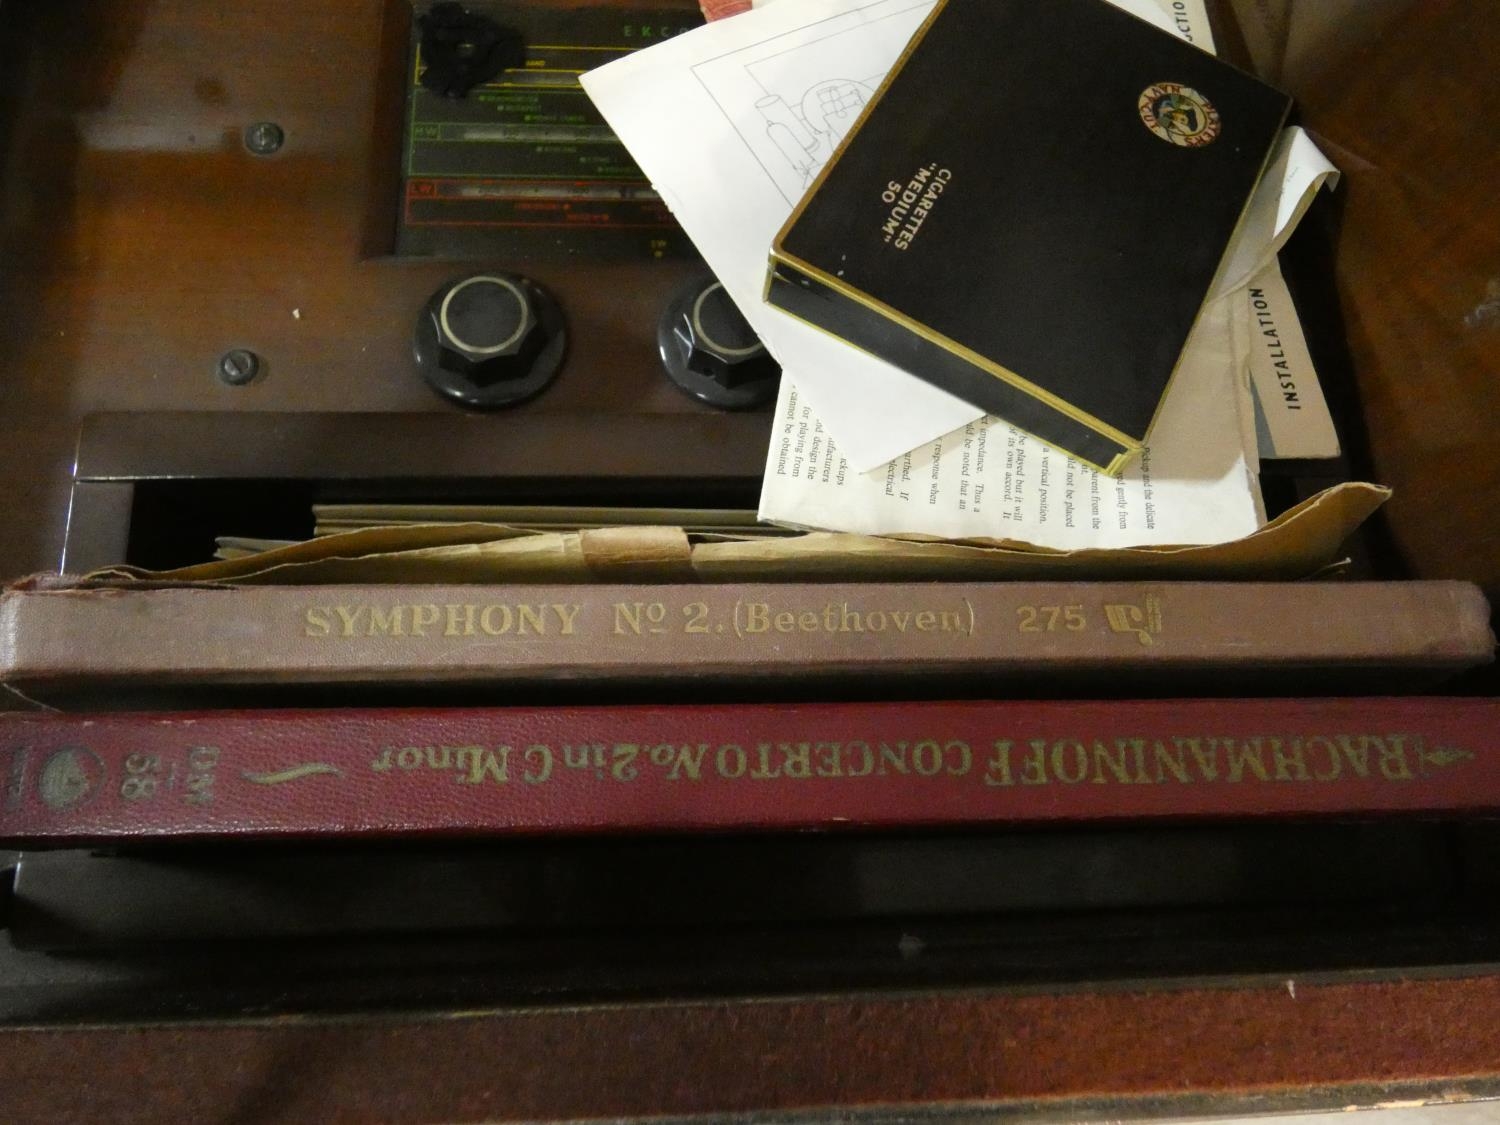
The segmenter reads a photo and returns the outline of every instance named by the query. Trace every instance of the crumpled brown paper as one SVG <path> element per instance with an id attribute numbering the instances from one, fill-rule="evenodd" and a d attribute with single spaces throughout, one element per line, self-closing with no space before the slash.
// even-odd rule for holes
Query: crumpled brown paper
<path id="1" fill-rule="evenodd" d="M 1060 551 L 999 539 L 940 540 L 915 536 L 872 536 L 819 532 L 775 538 L 690 533 L 671 527 L 626 527 L 564 532 L 527 531 L 494 524 L 425 525 L 366 529 L 326 537 L 249 556 L 166 571 L 113 567 L 87 576 L 89 581 L 254 584 L 384 583 L 630 583 L 784 581 L 895 581 L 1068 579 L 1091 580 L 1172 579 L 1290 580 L 1311 576 L 1337 564 L 1342 542 L 1390 496 L 1389 488 L 1348 482 L 1314 496 L 1247 537 L 1225 544 Z"/>

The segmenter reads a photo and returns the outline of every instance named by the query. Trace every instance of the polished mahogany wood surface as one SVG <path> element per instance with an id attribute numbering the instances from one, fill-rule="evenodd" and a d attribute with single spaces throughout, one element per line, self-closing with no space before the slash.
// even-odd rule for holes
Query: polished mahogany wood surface
<path id="1" fill-rule="evenodd" d="M 1282 81 L 1299 102 L 1305 121 L 1345 175 L 1328 214 L 1342 325 L 1364 410 L 1373 472 L 1396 491 L 1385 516 L 1406 562 L 1417 576 L 1480 580 L 1493 600 L 1500 595 L 1500 523 L 1494 506 L 1500 495 L 1500 206 L 1500 13 L 1491 5 L 1460 0 L 1395 0 L 1340 7 L 1337 23 L 1321 2 L 1298 0 L 1288 10 L 1287 38 L 1304 46 L 1285 60 Z M 1242 18 L 1253 18 L 1257 0 L 1239 0 Z"/>
<path id="2" fill-rule="evenodd" d="M 930 1112 L 937 1121 L 967 1110 L 978 1120 L 1116 1120 L 1148 1113 L 1256 1112 L 1289 1105 L 1318 1108 L 1482 1094 L 1500 1075 L 1500 977 L 1333 983 L 1278 980 L 1046 994 L 980 993 L 636 1005 L 463 1013 L 449 1015 L 67 1030 L 18 1030 L 0 1035 L 0 1088 L 12 1119 L 120 1125 L 185 1121 L 449 1123 L 699 1117 L 718 1122 L 735 1113 L 823 1121 L 860 1112 Z"/>
<path id="3" fill-rule="evenodd" d="M 658 315 L 693 262 L 439 261 L 392 258 L 410 2 L 406 0 L 328 0 L 296 6 L 277 0 L 206 4 L 193 0 L 11 0 L 0 7 L 0 236 L 5 262 L 0 282 L 0 492 L 8 518 L 0 546 L 0 578 L 56 565 L 67 508 L 69 473 L 80 420 L 96 411 L 378 411 L 441 414 L 472 429 L 474 420 L 437 398 L 418 377 L 411 358 L 411 331 L 425 299 L 445 279 L 488 266 L 527 272 L 558 293 L 570 325 L 570 350 L 562 375 L 542 396 L 523 407 L 481 420 L 498 444 L 549 415 L 596 412 L 711 416 L 661 374 L 654 341 Z M 252 347 L 267 365 L 258 381 L 235 389 L 216 379 L 215 362 L 229 347 Z M 274 120 L 286 130 L 286 145 L 272 157 L 254 157 L 241 142 L 245 125 Z M 691 433 L 680 450 L 659 446 L 637 452 L 644 463 L 678 454 L 692 476 Z"/>

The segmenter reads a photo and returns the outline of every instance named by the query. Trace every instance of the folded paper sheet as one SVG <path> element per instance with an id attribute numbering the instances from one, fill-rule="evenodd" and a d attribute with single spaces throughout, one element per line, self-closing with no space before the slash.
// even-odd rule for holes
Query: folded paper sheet
<path id="1" fill-rule="evenodd" d="M 683 34 L 581 76 L 583 87 L 646 174 L 767 347 L 835 430 L 854 466 L 867 469 L 976 418 L 982 413 L 955 397 L 768 307 L 762 300 L 769 249 L 775 235 L 933 6 L 933 0 L 802 0 L 772 4 Z M 1174 25 L 1154 0 L 1113 0 L 1122 7 L 1170 31 Z"/>
<path id="2" fill-rule="evenodd" d="M 762 301 L 767 255 L 772 239 L 929 11 L 934 0 L 780 0 L 661 43 L 582 76 L 583 86 L 657 188 L 737 304 L 829 430 L 856 471 L 866 471 L 977 419 L 982 412 L 936 388 L 773 310 Z M 1243 236 L 1230 251 L 1233 279 L 1241 285 L 1270 259 L 1332 169 L 1299 130 L 1292 130 L 1252 206 Z M 1169 11 L 1157 0 L 1114 0 L 1121 8 L 1207 47 L 1199 6 Z"/>
<path id="3" fill-rule="evenodd" d="M 1239 377 L 1228 321 L 1232 301 L 1222 299 L 1207 308 L 1193 334 L 1146 451 L 1119 479 L 1109 478 L 989 415 L 889 462 L 882 471 L 856 473 L 796 383 L 783 378 L 762 493 L 761 518 L 790 525 L 874 534 L 915 533 L 954 538 L 995 537 L 1059 549 L 1127 547 L 1153 544 L 1226 542 L 1251 534 L 1261 523 L 1253 465 L 1246 460 L 1236 391 Z"/>

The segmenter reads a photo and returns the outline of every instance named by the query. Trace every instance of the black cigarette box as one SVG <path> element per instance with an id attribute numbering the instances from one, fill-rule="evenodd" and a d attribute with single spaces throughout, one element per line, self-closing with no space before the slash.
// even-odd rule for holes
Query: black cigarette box
<path id="1" fill-rule="evenodd" d="M 771 304 L 957 395 L 1108 473 L 1118 473 L 1142 447 L 1229 243 L 1291 107 L 1287 95 L 1103 0 L 940 0 L 773 244 L 766 296 Z"/>

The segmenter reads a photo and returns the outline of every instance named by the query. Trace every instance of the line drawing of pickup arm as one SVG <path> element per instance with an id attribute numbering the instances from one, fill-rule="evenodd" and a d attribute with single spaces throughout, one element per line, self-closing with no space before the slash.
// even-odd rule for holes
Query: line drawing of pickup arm
<path id="1" fill-rule="evenodd" d="M 769 94 L 756 101 L 756 108 L 766 120 L 766 135 L 798 177 L 803 187 L 809 186 L 875 93 L 870 85 L 856 80 L 833 79 L 820 82 L 807 90 L 795 108 L 779 95 Z"/>

